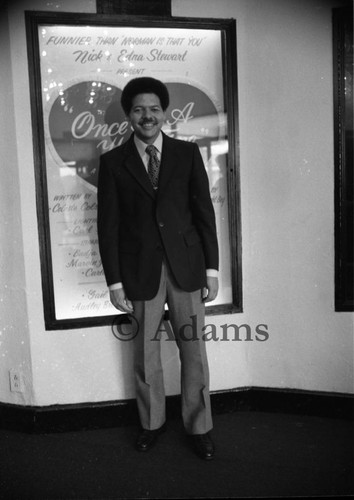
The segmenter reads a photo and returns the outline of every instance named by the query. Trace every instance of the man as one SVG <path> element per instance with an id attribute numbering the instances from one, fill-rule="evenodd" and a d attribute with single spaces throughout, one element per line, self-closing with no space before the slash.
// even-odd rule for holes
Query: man
<path id="1" fill-rule="evenodd" d="M 134 316 L 140 329 L 134 340 L 134 362 L 137 403 L 142 429 L 135 446 L 140 451 L 148 451 L 165 428 L 165 395 L 159 342 L 156 338 L 164 313 L 164 305 L 168 303 L 170 320 L 179 350 L 181 362 L 181 390 L 183 423 L 199 456 L 204 459 L 213 459 L 214 446 L 209 433 L 212 427 L 209 388 L 209 371 L 203 334 L 205 302 L 214 300 L 218 291 L 218 250 L 214 212 L 210 196 L 207 174 L 198 148 L 196 144 L 170 138 L 161 132 L 169 102 L 168 90 L 161 81 L 148 77 L 132 79 L 122 91 L 121 104 L 134 132 L 126 143 L 101 156 L 98 186 L 98 232 L 101 257 L 112 304 L 119 310 Z"/>

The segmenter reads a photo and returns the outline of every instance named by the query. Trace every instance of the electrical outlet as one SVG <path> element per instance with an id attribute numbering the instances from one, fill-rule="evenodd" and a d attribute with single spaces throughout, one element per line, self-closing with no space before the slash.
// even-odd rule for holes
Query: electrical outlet
<path id="1" fill-rule="evenodd" d="M 17 370 L 13 369 L 9 369 L 10 385 L 10 390 L 13 392 L 18 392 L 23 393 L 24 391 L 24 387 L 23 376 L 21 372 Z"/>

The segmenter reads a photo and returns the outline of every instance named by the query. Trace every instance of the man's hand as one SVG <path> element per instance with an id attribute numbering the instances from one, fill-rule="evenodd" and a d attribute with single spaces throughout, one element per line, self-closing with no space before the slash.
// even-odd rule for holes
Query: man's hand
<path id="1" fill-rule="evenodd" d="M 111 290 L 110 293 L 110 300 L 114 307 L 123 312 L 130 313 L 134 312 L 133 311 L 133 307 L 131 301 L 127 299 L 126 295 L 125 294 L 124 288 L 118 288 L 120 289 Z"/>
<path id="2" fill-rule="evenodd" d="M 202 294 L 203 302 L 208 302 L 213 301 L 216 297 L 218 293 L 219 285 L 218 279 L 217 277 L 213 277 L 207 276 L 207 287 L 204 287 L 203 290 Z"/>

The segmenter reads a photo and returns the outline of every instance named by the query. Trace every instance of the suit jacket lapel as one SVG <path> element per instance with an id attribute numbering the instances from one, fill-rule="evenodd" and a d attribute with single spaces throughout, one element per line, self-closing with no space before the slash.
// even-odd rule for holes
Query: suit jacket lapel
<path id="1" fill-rule="evenodd" d="M 124 165 L 129 172 L 145 190 L 150 196 L 155 197 L 155 193 L 144 165 L 136 148 L 132 135 L 126 143 L 126 153 Z M 160 169 L 158 194 L 163 192 L 175 169 L 178 168 L 179 152 L 174 146 L 173 141 L 171 141 L 169 137 L 163 134 L 163 141 L 161 163 Z"/>
<path id="2" fill-rule="evenodd" d="M 178 168 L 179 154 L 169 137 L 163 134 L 163 142 L 162 151 L 161 164 L 159 178 L 159 184 L 158 193 L 163 193 L 165 188 L 171 177 L 175 169 Z"/>
<path id="3" fill-rule="evenodd" d="M 153 188 L 147 172 L 134 143 L 133 134 L 126 144 L 126 156 L 124 165 L 129 172 L 146 191 L 150 196 L 155 197 L 155 192 Z"/>

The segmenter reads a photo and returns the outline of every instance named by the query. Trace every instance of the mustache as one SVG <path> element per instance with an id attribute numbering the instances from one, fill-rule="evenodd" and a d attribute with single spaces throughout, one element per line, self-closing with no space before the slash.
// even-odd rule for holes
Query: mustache
<path id="1" fill-rule="evenodd" d="M 139 121 L 140 126 L 141 125 L 150 124 L 157 124 L 157 121 L 155 119 L 151 118 L 146 118 Z"/>

